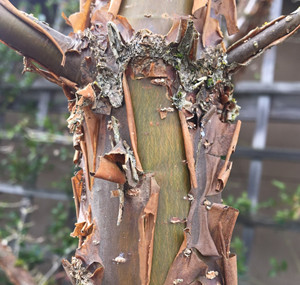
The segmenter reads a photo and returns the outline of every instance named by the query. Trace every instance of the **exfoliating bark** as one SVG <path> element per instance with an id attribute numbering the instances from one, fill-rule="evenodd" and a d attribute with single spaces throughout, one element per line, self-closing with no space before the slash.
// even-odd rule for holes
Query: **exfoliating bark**
<path id="1" fill-rule="evenodd" d="M 80 169 L 72 179 L 77 221 L 71 235 L 79 240 L 75 255 L 70 262 L 64 260 L 63 265 L 73 284 L 237 284 L 236 256 L 230 253 L 230 240 L 239 211 L 222 204 L 221 194 L 226 185 L 232 166 L 230 156 L 235 149 L 241 124 L 235 121 L 240 109 L 233 97 L 232 73 L 267 48 L 287 38 L 299 28 L 299 9 L 288 16 L 279 18 L 273 33 L 275 21 L 253 31 L 227 51 L 224 45 L 219 19 L 224 16 L 229 34 L 237 32 L 235 4 L 233 0 L 221 1 L 203 0 L 187 1 L 177 0 L 171 5 L 169 1 L 105 0 L 80 0 L 80 12 L 65 18 L 74 30 L 69 36 L 64 36 L 29 16 L 17 11 L 7 0 L 0 0 L 0 14 L 5 15 L 4 24 L 7 19 L 11 19 L 13 28 L 0 32 L 0 40 L 25 55 L 25 71 L 35 72 L 61 86 L 67 98 L 70 115 L 67 121 L 69 130 L 73 134 L 74 162 Z M 24 45 L 10 35 L 23 26 L 26 33 L 32 33 L 33 50 L 27 47 L 31 44 L 24 38 Z M 42 58 L 40 48 L 46 44 L 47 57 Z M 36 61 L 46 69 L 35 66 Z"/>

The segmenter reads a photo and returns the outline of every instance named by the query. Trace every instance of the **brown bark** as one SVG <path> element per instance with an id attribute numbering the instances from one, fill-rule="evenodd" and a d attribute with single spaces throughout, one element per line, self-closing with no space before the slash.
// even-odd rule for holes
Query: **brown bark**
<path id="1" fill-rule="evenodd" d="M 50 81 L 52 79 L 61 85 L 64 78 L 73 82 L 80 84 L 87 81 L 80 67 L 83 59 L 86 54 L 80 55 L 73 53 L 64 53 L 76 44 L 73 39 L 60 33 L 57 31 L 42 23 L 33 17 L 19 11 L 7 0 L 0 0 L 0 28 L 0 41 L 4 43 L 26 57 L 32 59 L 44 67 L 51 73 L 46 75 Z M 57 80 L 57 77 L 61 77 L 61 80 Z"/>
<path id="2" fill-rule="evenodd" d="M 251 31 L 244 37 L 229 47 L 227 51 L 228 56 L 227 59 L 229 64 L 232 64 L 231 72 L 235 72 L 238 68 L 243 65 L 247 65 L 252 59 L 256 58 L 262 54 L 265 50 L 271 47 L 280 43 L 297 32 L 300 27 L 300 7 L 297 10 L 286 16 L 282 16 L 262 26 Z"/>
<path id="3" fill-rule="evenodd" d="M 227 182 L 232 165 L 230 157 L 235 148 L 240 128 L 240 122 L 233 124 L 239 108 L 232 96 L 233 90 L 229 73 L 235 71 L 238 65 L 253 57 L 253 52 L 243 40 L 230 47 L 227 55 L 230 65 L 226 61 L 226 53 L 218 20 L 211 15 L 215 13 L 224 15 L 230 34 L 236 31 L 235 1 L 174 1 L 173 6 L 167 1 L 105 1 L 80 0 L 80 11 L 70 16 L 68 20 L 76 33 L 64 38 L 51 29 L 40 26 L 11 7 L 7 1 L 0 0 L 0 13 L 13 20 L 16 30 L 25 25 L 26 32 L 34 34 L 36 48 L 33 53 L 6 32 L 0 32 L 0 40 L 45 66 L 48 70 L 39 70 L 29 59 L 25 68 L 39 73 L 62 87 L 68 99 L 70 114 L 68 126 L 74 137 L 74 162 L 83 169 L 72 178 L 77 219 L 72 235 L 80 240 L 75 255 L 71 262 L 64 260 L 63 264 L 73 284 L 186 284 L 237 284 L 236 257 L 230 253 L 230 241 L 238 211 L 222 204 L 221 194 Z M 272 22 L 265 27 L 254 31 L 251 36 L 267 35 L 268 41 L 255 39 L 259 48 L 264 49 L 294 33 L 299 27 L 299 18 L 297 12 L 279 21 L 276 25 Z M 46 42 L 49 46 L 49 60 L 42 59 L 38 48 Z M 280 32 L 272 33 L 274 26 L 280 26 Z M 237 52 L 241 48 L 245 56 Z M 61 39 L 65 39 L 65 44 L 61 45 Z M 293 30 L 282 32 L 288 27 Z"/>

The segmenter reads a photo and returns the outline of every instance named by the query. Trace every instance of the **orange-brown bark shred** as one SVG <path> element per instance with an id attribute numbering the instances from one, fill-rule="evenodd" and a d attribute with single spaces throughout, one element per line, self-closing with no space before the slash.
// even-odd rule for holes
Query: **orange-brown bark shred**
<path id="1" fill-rule="evenodd" d="M 172 285 L 175 280 L 183 280 L 182 284 L 199 284 L 192 282 L 200 281 L 200 284 L 220 284 L 237 285 L 237 277 L 236 256 L 229 253 L 228 249 L 233 228 L 238 214 L 237 210 L 223 205 L 213 204 L 213 205 L 210 211 L 215 211 L 222 217 L 216 217 L 208 212 L 207 222 L 211 236 L 213 236 L 214 246 L 214 251 L 209 250 L 207 253 L 209 257 L 214 257 L 211 259 L 204 258 L 202 259 L 198 256 L 203 256 L 194 248 L 182 248 L 176 257 L 171 267 L 164 285 Z M 210 279 L 208 273 L 212 271 L 217 273 L 213 280 Z M 228 223 L 221 227 L 224 223 L 224 221 Z M 208 241 L 205 246 L 209 247 Z M 220 209 L 214 210 L 216 208 L 221 207 Z M 202 230 L 206 230 L 203 227 Z M 224 236 L 226 233 L 226 239 Z M 223 246 L 224 243 L 227 246 Z M 214 256 L 211 255 L 213 252 Z"/>
<path id="2" fill-rule="evenodd" d="M 232 140 L 227 153 L 224 165 L 218 175 L 219 184 L 218 184 L 217 189 L 218 191 L 223 190 L 228 180 L 230 173 L 232 164 L 229 160 L 231 155 L 235 150 L 239 134 L 241 126 L 241 121 L 237 121 L 234 133 L 233 132 Z"/>
<path id="3" fill-rule="evenodd" d="M 207 120 L 203 131 L 205 135 L 196 160 L 196 170 L 198 181 L 198 189 L 192 189 L 190 193 L 193 199 L 187 221 L 187 228 L 186 241 L 179 251 L 171 267 L 165 282 L 166 285 L 173 284 L 174 280 L 183 280 L 183 284 L 189 284 L 197 280 L 203 284 L 216 284 L 217 281 L 223 284 L 237 284 L 236 277 L 236 257 L 229 254 L 230 241 L 232 233 L 238 214 L 236 209 L 220 204 L 220 196 L 215 203 L 208 201 L 213 197 L 219 197 L 218 193 L 225 187 L 226 181 L 222 181 L 221 188 L 218 188 L 220 176 L 224 173 L 224 169 L 228 170 L 229 159 L 231 154 L 234 150 L 237 141 L 240 128 L 239 120 L 235 125 L 221 122 L 215 108 L 215 112 Z M 212 283 L 212 276 L 207 272 L 216 272 Z M 227 154 L 226 161 L 222 160 L 220 157 Z"/>
<path id="4" fill-rule="evenodd" d="M 238 32 L 237 22 L 236 1 L 234 0 L 225 0 L 227 1 L 217 0 L 212 1 L 210 0 L 194 0 L 194 6 L 193 4 L 192 14 L 195 15 L 199 9 L 201 9 L 206 6 L 210 11 L 211 5 L 214 10 L 216 15 L 220 14 L 224 16 L 226 21 L 227 28 L 229 35 L 230 35 L 234 34 Z"/>
<path id="5" fill-rule="evenodd" d="M 117 164 L 108 159 L 104 157 L 100 156 L 99 159 L 99 165 L 95 174 L 95 178 L 100 178 L 105 180 L 120 184 L 125 184 L 126 180 L 125 174 L 121 171 Z"/>
<path id="6" fill-rule="evenodd" d="M 150 179 L 150 196 L 148 201 L 145 207 L 139 216 L 138 223 L 138 227 L 140 238 L 138 247 L 140 267 L 140 275 L 141 285 L 148 285 L 150 282 L 152 262 L 153 253 L 154 235 L 155 226 L 157 215 L 159 195 L 160 188 L 157 183 L 153 176 Z"/>
<path id="7" fill-rule="evenodd" d="M 81 168 L 81 170 L 77 172 L 75 176 L 71 178 L 74 199 L 76 211 L 76 216 L 78 220 L 79 214 L 79 210 L 81 197 L 83 185 L 83 171 Z"/>
<path id="8" fill-rule="evenodd" d="M 112 14 L 114 17 L 115 18 L 118 14 L 122 1 L 123 0 L 111 0 L 110 3 L 109 10 L 108 8 L 108 13 Z"/>
<path id="9" fill-rule="evenodd" d="M 187 163 L 190 175 L 190 179 L 192 188 L 197 188 L 197 181 L 195 168 L 195 164 L 193 147 L 193 143 L 189 132 L 188 127 L 185 116 L 181 110 L 178 111 L 181 125 L 184 143 L 186 156 Z"/>
<path id="10" fill-rule="evenodd" d="M 69 16 L 69 22 L 71 23 L 74 33 L 76 33 L 79 31 L 83 31 L 87 28 L 89 27 L 90 19 L 90 14 L 91 4 L 95 1 L 93 0 L 80 0 L 80 12 L 75 13 Z"/>
<path id="11" fill-rule="evenodd" d="M 137 147 L 137 134 L 134 116 L 134 113 L 132 103 L 131 96 L 125 73 L 123 75 L 124 101 L 125 100 L 127 114 L 127 118 L 130 136 L 132 148 L 135 156 L 137 169 L 141 172 L 143 172 L 142 166 L 139 157 Z"/>
<path id="12" fill-rule="evenodd" d="M 168 273 L 165 285 L 180 284 L 224 284 L 237 285 L 236 259 L 234 255 L 229 254 L 231 236 L 238 214 L 237 210 L 222 204 L 220 192 L 224 189 L 229 176 L 232 164 L 229 160 L 232 153 L 235 149 L 240 129 L 240 120 L 235 125 L 221 121 L 215 104 L 202 119 L 201 140 L 189 144 L 194 145 L 189 152 L 196 156 L 195 171 L 197 187 L 191 189 L 190 196 L 192 201 L 190 210 L 187 220 L 187 226 L 184 241 Z M 217 20 L 211 16 L 211 9 L 214 9 L 216 14 L 220 13 L 225 16 L 229 34 L 237 32 L 235 1 L 227 1 L 195 0 L 193 10 L 195 27 L 202 36 L 202 48 L 200 45 L 200 52 L 206 47 L 215 46 L 221 43 L 223 37 Z M 182 124 L 186 153 L 189 148 L 186 144 L 191 137 L 184 123 L 186 118 L 179 110 L 180 119 Z M 194 162 L 194 157 L 189 158 L 187 154 L 188 167 L 191 173 L 189 160 Z M 179 24 L 174 23 L 172 28 L 174 31 Z M 199 143 L 197 154 L 193 149 Z M 218 91 L 214 90 L 214 97 L 218 97 Z M 195 135 L 194 139 L 199 140 L 199 136 Z M 171 31 L 169 38 L 175 33 Z M 201 132 L 198 127 L 195 132 Z M 225 161 L 220 158 L 226 156 Z"/>

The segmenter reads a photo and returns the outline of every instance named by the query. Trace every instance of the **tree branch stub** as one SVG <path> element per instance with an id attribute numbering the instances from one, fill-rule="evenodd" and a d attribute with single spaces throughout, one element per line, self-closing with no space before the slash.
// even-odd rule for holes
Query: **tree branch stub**
<path id="1" fill-rule="evenodd" d="M 259 56 L 267 49 L 282 42 L 287 38 L 293 35 L 300 27 L 300 7 L 297 10 L 286 16 L 282 16 L 270 22 L 259 28 L 254 29 L 241 39 L 228 48 L 227 53 L 227 57 L 228 63 L 233 66 L 229 68 L 230 72 L 235 72 L 239 66 L 246 65 L 253 59 Z"/>

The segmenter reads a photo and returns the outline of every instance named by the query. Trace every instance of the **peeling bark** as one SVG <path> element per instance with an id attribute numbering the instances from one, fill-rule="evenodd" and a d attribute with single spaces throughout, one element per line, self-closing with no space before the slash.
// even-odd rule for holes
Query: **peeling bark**
<path id="1" fill-rule="evenodd" d="M 151 193 L 148 201 L 144 208 L 139 216 L 138 222 L 139 236 L 140 236 L 138 253 L 139 251 L 140 269 L 140 276 L 141 284 L 145 285 L 150 283 L 151 272 L 153 251 L 154 235 L 155 226 L 157 214 L 158 204 L 158 198 L 160 189 L 158 185 L 152 176 L 150 179 L 150 185 Z"/>
<path id="2" fill-rule="evenodd" d="M 262 26 L 251 31 L 244 37 L 230 46 L 227 51 L 228 55 L 228 62 L 232 64 L 230 68 L 230 72 L 236 72 L 239 66 L 244 66 L 248 64 L 255 58 L 261 55 L 266 49 L 270 48 L 275 45 L 277 45 L 286 39 L 294 34 L 300 27 L 300 8 L 289 15 L 280 17 Z"/>
<path id="3" fill-rule="evenodd" d="M 182 130 L 186 156 L 187 163 L 189 170 L 191 183 L 191 187 L 193 188 L 197 188 L 197 181 L 195 169 L 195 162 L 193 154 L 193 145 L 191 137 L 188 130 L 188 125 L 186 121 L 186 119 L 182 111 L 178 111 Z"/>
<path id="4" fill-rule="evenodd" d="M 219 14 L 225 16 L 229 34 L 237 32 L 235 1 L 179 1 L 178 7 L 167 7 L 167 1 L 150 9 L 141 22 L 134 20 L 129 8 L 138 5 L 137 1 L 80 0 L 80 11 L 67 19 L 75 31 L 67 37 L 63 36 L 17 11 L 6 0 L 0 0 L 0 12 L 11 17 L 20 25 L 26 23 L 38 38 L 51 43 L 49 53 L 55 55 L 56 60 L 54 64 L 40 59 L 6 34 L 0 32 L 0 39 L 30 58 L 26 60 L 25 71 L 36 72 L 62 87 L 67 98 L 70 115 L 67 121 L 70 132 L 73 133 L 74 161 L 81 169 L 72 179 L 77 219 L 72 236 L 78 238 L 78 248 L 70 263 L 64 259 L 63 264 L 73 284 L 237 284 L 236 257 L 230 253 L 231 236 L 238 214 L 237 210 L 222 204 L 221 194 L 225 187 L 232 167 L 230 156 L 235 149 L 240 129 L 240 121 L 234 123 L 240 109 L 233 97 L 233 87 L 230 76 L 238 67 L 261 53 L 265 49 L 280 42 L 299 29 L 299 10 L 253 31 L 226 51 L 219 23 Z M 173 20 L 173 24 L 168 33 L 159 25 Z M 170 12 L 176 12 L 179 6 L 186 10 L 173 18 Z M 31 58 L 45 66 L 44 71 L 33 64 Z M 153 15 L 157 25 L 147 29 Z M 162 13 L 156 9 L 165 9 L 170 14 Z M 118 15 L 119 11 L 129 18 Z"/>
<path id="5" fill-rule="evenodd" d="M 1 15 L 0 20 L 0 26 L 6 28 L 0 29 L 0 41 L 24 55 L 36 61 L 43 66 L 57 75 L 72 81 L 73 82 L 79 82 L 82 80 L 80 70 L 81 58 L 73 54 L 64 56 L 65 52 L 72 44 L 72 39 L 54 30 L 47 26 L 42 24 L 35 19 L 34 20 L 24 13 L 19 12 L 6 0 L 0 0 L 0 11 Z M 64 66 L 60 65 L 64 62 Z"/>
<path id="6" fill-rule="evenodd" d="M 131 97 L 129 88 L 126 77 L 126 74 L 123 74 L 123 80 L 124 98 L 126 107 L 128 126 L 130 134 L 130 138 L 132 147 L 136 161 L 136 163 L 138 171 L 143 172 L 142 166 L 138 155 L 137 144 L 137 134 L 135 122 L 134 114 Z"/>

